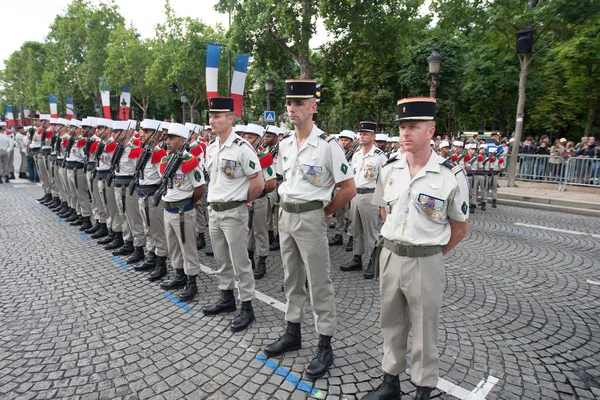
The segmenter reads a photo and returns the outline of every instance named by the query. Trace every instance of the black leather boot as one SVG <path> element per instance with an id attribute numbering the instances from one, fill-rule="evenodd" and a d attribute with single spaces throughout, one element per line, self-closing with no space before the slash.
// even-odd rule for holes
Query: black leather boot
<path id="1" fill-rule="evenodd" d="M 44 204 L 50 201 L 52 198 L 51 194 L 45 194 L 44 196 L 38 199 L 36 199 L 38 202 Z"/>
<path id="2" fill-rule="evenodd" d="M 27 177 L 26 173 L 22 172 L 20 172 L 19 175 L 19 179 L 27 179 Z"/>
<path id="3" fill-rule="evenodd" d="M 268 233 L 269 241 L 269 245 L 273 244 L 273 243 L 275 239 L 274 232 L 271 230 L 269 230 Z"/>
<path id="4" fill-rule="evenodd" d="M 65 219 L 69 218 L 74 214 L 76 215 L 73 209 L 67 206 L 67 207 L 64 211 L 59 213 L 59 217 Z"/>
<path id="5" fill-rule="evenodd" d="M 254 278 L 258 280 L 259 279 L 263 278 L 266 274 L 266 256 L 259 256 L 259 257 L 258 261 L 256 265 L 256 269 L 254 271 Z"/>
<path id="6" fill-rule="evenodd" d="M 486 210 L 486 202 L 482 202 L 481 205 L 481 210 L 484 211 Z"/>
<path id="7" fill-rule="evenodd" d="M 309 364 L 305 372 L 307 379 L 315 380 L 324 376 L 332 364 L 334 359 L 333 352 L 331 345 L 331 336 L 320 335 L 319 343 L 315 357 Z"/>
<path id="8" fill-rule="evenodd" d="M 196 246 L 197 250 L 199 250 L 203 249 L 206 245 L 205 236 L 204 238 L 204 233 L 198 233 L 198 235 L 196 239 Z"/>
<path id="9" fill-rule="evenodd" d="M 132 255 L 135 250 L 133 245 L 133 241 L 124 241 L 124 243 L 122 247 L 115 249 L 112 253 L 113 256 L 119 256 Z"/>
<path id="10" fill-rule="evenodd" d="M 255 264 L 254 255 L 254 251 L 248 250 L 248 255 L 249 259 L 251 262 L 252 270 L 255 270 Z"/>
<path id="11" fill-rule="evenodd" d="M 205 251 L 205 255 L 210 257 L 214 257 L 214 252 L 212 251 Z"/>
<path id="12" fill-rule="evenodd" d="M 75 210 L 73 208 L 73 212 L 70 217 L 66 218 L 65 221 L 65 222 L 69 222 L 69 225 L 74 226 L 78 226 L 82 224 L 81 217 L 81 215 L 77 214 Z M 76 224 L 71 224 L 74 222 L 79 222 Z"/>
<path id="13" fill-rule="evenodd" d="M 136 271 L 147 271 L 155 268 L 156 266 L 157 261 L 157 257 L 155 253 L 153 252 L 148 252 L 147 256 L 145 258 L 145 262 L 132 268 Z"/>
<path id="14" fill-rule="evenodd" d="M 167 275 L 166 258 L 166 256 L 158 256 L 157 259 L 155 267 L 148 277 L 148 280 L 152 282 L 158 280 Z"/>
<path id="15" fill-rule="evenodd" d="M 475 204 L 470 204 L 469 207 L 469 211 L 472 215 L 475 212 L 476 206 Z"/>
<path id="16" fill-rule="evenodd" d="M 182 302 L 186 302 L 193 299 L 198 292 L 196 280 L 197 276 L 195 275 L 187 275 L 187 282 L 182 292 L 178 295 L 178 300 Z"/>
<path id="17" fill-rule="evenodd" d="M 361 400 L 400 400 L 401 396 L 400 384 L 399 375 L 391 375 L 384 372 L 383 382 L 375 389 L 364 396 Z"/>
<path id="18" fill-rule="evenodd" d="M 360 255 L 354 255 L 352 260 L 349 264 L 341 266 L 340 269 L 342 271 L 349 271 L 362 270 L 362 256 Z"/>
<path id="19" fill-rule="evenodd" d="M 115 232 L 113 237 L 111 241 L 107 244 L 104 247 L 105 250 L 112 250 L 117 249 L 123 246 L 124 243 L 123 238 L 122 232 Z M 102 240 L 98 242 L 102 245 L 103 240 Z"/>
<path id="20" fill-rule="evenodd" d="M 12 180 L 16 179 L 15 178 L 14 172 L 12 173 L 10 173 L 9 178 Z"/>
<path id="21" fill-rule="evenodd" d="M 98 226 L 98 230 L 91 235 L 91 238 L 94 239 L 104 238 L 104 237 L 108 236 L 109 232 L 107 228 L 107 227 L 106 223 L 99 223 Z"/>
<path id="22" fill-rule="evenodd" d="M 281 355 L 289 351 L 299 350 L 301 347 L 301 323 L 296 323 L 288 322 L 287 327 L 285 332 L 278 340 L 271 344 L 267 345 L 264 351 L 268 357 L 273 357 Z"/>
<path id="23" fill-rule="evenodd" d="M 98 244 L 102 245 L 106 245 L 112 242 L 116 233 L 111 230 L 112 229 L 108 229 L 108 234 L 104 238 L 100 238 L 100 240 L 98 240 Z"/>
<path id="24" fill-rule="evenodd" d="M 51 202 L 46 206 L 50 209 L 53 210 L 61 206 L 61 203 L 59 198 L 58 197 L 54 197 Z"/>
<path id="25" fill-rule="evenodd" d="M 352 251 L 353 249 L 353 236 L 349 236 L 349 240 L 345 248 L 346 251 Z"/>
<path id="26" fill-rule="evenodd" d="M 52 211 L 53 211 L 58 214 L 61 214 L 65 212 L 68 208 L 68 207 L 65 202 L 60 201 L 60 199 L 59 198 L 59 203 L 56 207 L 52 207 Z"/>
<path id="27" fill-rule="evenodd" d="M 90 229 L 93 227 L 91 222 L 90 217 L 82 217 L 82 221 L 83 221 L 80 227 L 79 226 L 79 231 L 83 231 L 82 232 Z"/>
<path id="28" fill-rule="evenodd" d="M 271 251 L 276 251 L 280 249 L 279 236 L 275 234 L 274 239 L 272 244 L 270 244 L 269 249 Z"/>
<path id="29" fill-rule="evenodd" d="M 187 283 L 187 276 L 186 276 L 183 268 L 179 269 L 175 269 L 175 276 L 172 278 L 165 281 L 160 284 L 160 288 L 164 290 L 181 289 L 185 287 Z"/>
<path id="30" fill-rule="evenodd" d="M 370 261 L 364 273 L 364 279 L 373 279 L 374 277 L 374 270 L 371 262 Z"/>
<path id="31" fill-rule="evenodd" d="M 415 396 L 415 400 L 430 400 L 430 397 L 431 393 L 434 389 L 435 388 L 417 386 L 417 391 Z"/>
<path id="32" fill-rule="evenodd" d="M 211 305 L 207 305 L 202 308 L 202 312 L 206 315 L 215 315 L 221 313 L 227 312 L 231 312 L 236 310 L 236 303 L 234 295 L 233 290 L 222 290 L 220 300 L 216 303 Z"/>
<path id="33" fill-rule="evenodd" d="M 90 234 L 90 235 L 96 232 L 100 229 L 100 224 L 97 220 L 96 222 L 92 227 L 87 229 L 84 231 L 86 234 Z"/>
<path id="34" fill-rule="evenodd" d="M 246 329 L 255 318 L 252 306 L 251 301 L 243 301 L 242 304 L 240 313 L 236 317 L 233 321 L 231 325 L 231 331 L 236 332 Z"/>
<path id="35" fill-rule="evenodd" d="M 334 246 L 343 245 L 343 236 L 339 234 L 336 234 L 333 238 L 329 240 L 328 245 L 330 246 Z"/>
<path id="36" fill-rule="evenodd" d="M 496 199 L 492 199 L 492 208 L 497 208 L 497 201 Z"/>
<path id="37" fill-rule="evenodd" d="M 134 264 L 144 260 L 145 257 L 144 250 L 143 246 L 135 246 L 134 249 L 133 253 L 129 256 L 127 260 L 126 259 L 127 264 Z"/>

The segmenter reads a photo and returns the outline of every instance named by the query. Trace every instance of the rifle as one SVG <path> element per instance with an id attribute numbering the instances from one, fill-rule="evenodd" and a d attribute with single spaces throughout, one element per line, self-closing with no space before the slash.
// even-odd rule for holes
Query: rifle
<path id="1" fill-rule="evenodd" d="M 349 149 L 345 152 L 345 156 L 348 162 L 350 162 L 355 152 L 359 146 L 360 144 L 359 140 L 356 140 L 351 148 Z"/>
<path id="2" fill-rule="evenodd" d="M 110 187 L 114 178 L 116 172 L 119 172 L 120 168 L 119 166 L 120 160 L 124 151 L 124 143 L 126 136 L 121 137 L 123 133 L 129 130 L 129 126 L 128 129 L 123 131 L 119 134 L 115 140 L 118 142 L 117 146 L 111 160 L 111 166 L 107 175 L 106 180 L 107 186 Z"/>
<path id="3" fill-rule="evenodd" d="M 159 189 L 155 193 L 153 197 L 153 202 L 155 207 L 157 207 L 161 200 L 163 195 L 166 193 L 168 187 L 172 187 L 172 177 L 173 177 L 183 161 L 183 154 L 190 141 L 191 135 L 189 135 L 188 138 L 182 147 L 171 154 L 171 157 L 164 171 L 163 176 L 161 180 Z"/>
<path id="4" fill-rule="evenodd" d="M 143 150 L 141 155 L 136 165 L 135 170 L 134 176 L 128 188 L 129 196 L 133 195 L 134 192 L 138 185 L 140 179 L 144 179 L 143 171 L 147 163 L 150 159 L 152 155 L 152 148 L 151 144 L 155 136 L 159 129 L 162 124 L 160 124 L 153 132 L 151 136 L 144 142 L 142 146 Z"/>
<path id="5" fill-rule="evenodd" d="M 62 164 L 62 168 L 65 168 L 68 156 L 70 155 L 70 152 L 74 144 L 75 138 L 74 138 L 77 127 L 74 127 L 73 131 L 69 134 L 69 138 L 68 143 L 66 147 L 64 156 Z"/>
<path id="6" fill-rule="evenodd" d="M 276 145 L 271 149 L 270 149 L 269 153 L 275 158 L 278 154 L 279 146 L 279 140 Z"/>

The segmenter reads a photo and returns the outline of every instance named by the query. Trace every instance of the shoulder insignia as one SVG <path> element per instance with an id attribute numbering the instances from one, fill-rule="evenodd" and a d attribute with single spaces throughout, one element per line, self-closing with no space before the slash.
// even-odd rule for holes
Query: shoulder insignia
<path id="1" fill-rule="evenodd" d="M 78 140 L 76 144 L 76 146 L 77 148 L 81 148 L 85 146 L 87 142 L 88 141 L 84 138 L 83 138 L 79 140 Z"/>
<path id="2" fill-rule="evenodd" d="M 186 174 L 194 170 L 195 168 L 199 166 L 199 162 L 198 159 L 190 154 L 187 154 L 183 161 L 181 165 L 181 169 L 182 173 Z"/>
<path id="3" fill-rule="evenodd" d="M 171 157 L 171 155 L 167 155 L 169 156 L 164 156 L 160 161 L 160 174 L 164 174 L 164 172 Z"/>
<path id="4" fill-rule="evenodd" d="M 399 159 L 395 156 L 394 156 L 390 158 L 383 164 L 382 168 L 383 167 L 385 167 L 385 166 L 394 162 L 398 160 Z"/>
<path id="5" fill-rule="evenodd" d="M 104 151 L 106 153 L 110 153 L 114 152 L 117 146 L 117 143 L 114 141 L 105 146 Z"/>
<path id="6" fill-rule="evenodd" d="M 265 154 L 267 155 L 263 155 L 259 156 L 259 158 L 260 164 L 262 169 L 265 169 L 273 165 L 273 156 L 269 153 Z"/>
<path id="7" fill-rule="evenodd" d="M 376 148 L 374 152 L 376 153 L 374 154 L 381 154 L 384 152 L 378 148 Z"/>
<path id="8" fill-rule="evenodd" d="M 135 147 L 137 148 L 132 148 L 129 153 L 128 156 L 129 159 L 136 159 L 140 157 L 142 153 L 142 148 L 140 147 Z"/>
<path id="9" fill-rule="evenodd" d="M 151 160 L 151 164 L 155 164 L 161 161 L 163 157 L 165 157 L 168 155 L 167 154 L 166 150 L 162 149 L 158 149 L 153 152 Z"/>
<path id="10" fill-rule="evenodd" d="M 328 142 L 329 142 L 334 139 L 336 139 L 333 136 L 329 135 L 326 133 L 321 133 L 323 134 L 319 135 L 320 138 Z"/>
<path id="11" fill-rule="evenodd" d="M 92 154 L 95 154 L 99 146 L 99 141 L 94 141 L 90 147 L 89 151 L 91 155 Z"/>
<path id="12" fill-rule="evenodd" d="M 447 159 L 441 164 L 447 168 L 448 168 L 455 174 L 462 170 L 462 168 L 458 165 L 451 161 Z"/>
<path id="13" fill-rule="evenodd" d="M 287 139 L 288 138 L 292 136 L 292 134 L 293 133 L 289 132 L 283 136 L 281 140 Z"/>

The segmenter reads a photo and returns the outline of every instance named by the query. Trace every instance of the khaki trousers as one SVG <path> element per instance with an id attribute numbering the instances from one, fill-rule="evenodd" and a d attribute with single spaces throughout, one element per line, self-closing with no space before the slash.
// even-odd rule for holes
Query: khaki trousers
<path id="1" fill-rule="evenodd" d="M 411 380 L 416 386 L 436 387 L 438 380 L 438 366 L 439 362 L 437 344 L 439 315 L 444 287 L 445 272 L 442 253 L 428 257 L 400 257 L 383 247 L 380 256 L 380 266 L 381 270 L 380 283 L 381 308 L 380 323 L 384 341 L 382 367 L 385 372 L 392 375 L 398 375 L 406 370 L 407 341 L 411 324 L 413 332 L 412 337 Z"/>
<path id="2" fill-rule="evenodd" d="M 139 208 L 137 187 L 132 196 L 128 194 L 128 186 L 113 182 L 114 186 L 115 199 L 119 213 L 126 221 L 130 231 L 129 241 L 133 240 L 133 245 L 136 247 L 143 247 L 146 241 L 142 219 Z"/>
<path id="3" fill-rule="evenodd" d="M 498 177 L 497 175 L 487 176 L 487 178 L 486 199 L 487 197 L 487 192 L 491 192 L 491 197 L 493 200 L 497 200 L 498 188 Z"/>
<path id="4" fill-rule="evenodd" d="M 168 256 L 168 250 L 164 224 L 164 203 L 161 201 L 158 206 L 155 207 L 152 197 L 139 194 L 138 204 L 139 210 L 142 219 L 146 241 L 146 248 L 149 252 L 153 252 L 158 256 Z"/>
<path id="5" fill-rule="evenodd" d="M 199 205 L 196 209 L 197 215 L 196 222 L 197 234 L 205 234 L 207 229 L 207 208 L 208 204 L 206 198 L 206 193 L 200 198 Z"/>
<path id="6" fill-rule="evenodd" d="M 257 256 L 268 256 L 269 252 L 269 242 L 267 221 L 269 204 L 267 197 L 265 197 L 254 200 L 253 205 L 252 229 L 249 230 L 248 243 L 248 250 L 255 252 Z"/>
<path id="7" fill-rule="evenodd" d="M 469 185 L 469 201 L 470 205 L 477 204 L 477 198 L 474 185 L 474 176 L 470 175 L 472 176 L 467 176 L 468 181 Z"/>
<path id="8" fill-rule="evenodd" d="M 19 173 L 27 173 L 28 170 L 27 165 L 27 156 L 25 152 L 24 151 L 20 151 L 21 160 L 20 163 L 19 169 Z"/>
<path id="9" fill-rule="evenodd" d="M 57 160 L 52 163 L 52 171 L 54 183 L 57 191 L 62 202 L 68 202 L 68 198 L 66 190 L 63 185 L 63 183 L 60 172 L 61 168 L 59 166 L 59 161 Z"/>
<path id="10" fill-rule="evenodd" d="M 0 179 L 3 179 L 4 176 L 8 176 L 10 174 L 9 167 L 9 155 L 7 151 L 5 150 L 0 150 Z"/>
<path id="11" fill-rule="evenodd" d="M 102 200 L 101 194 L 98 188 L 98 183 L 97 181 L 98 177 L 93 178 L 94 172 L 89 170 L 86 174 L 88 185 L 92 200 L 93 214 L 95 219 L 100 223 L 106 223 L 108 218 L 107 211 L 105 206 Z"/>
<path id="12" fill-rule="evenodd" d="M 266 195 L 269 204 L 268 207 L 267 222 L 267 226 L 269 231 L 273 231 L 276 236 L 278 233 L 278 222 L 279 198 L 277 190 L 278 184 L 277 187 L 271 192 Z"/>
<path id="13" fill-rule="evenodd" d="M 218 212 L 213 210 L 209 207 L 209 231 L 216 264 L 218 269 L 217 273 L 219 280 L 218 289 L 223 290 L 232 290 L 235 286 L 235 280 L 238 284 L 239 295 L 240 301 L 251 301 L 255 294 L 255 283 L 251 263 L 248 256 L 248 222 L 249 216 L 247 207 L 245 203 L 238 207 L 230 210 Z"/>
<path id="14" fill-rule="evenodd" d="M 9 166 L 8 166 L 10 175 L 11 174 L 14 174 L 14 149 L 9 152 L 8 153 L 9 161 Z"/>
<path id="15" fill-rule="evenodd" d="M 366 259 L 370 260 L 373 249 L 378 235 L 379 207 L 372 204 L 373 193 L 367 193 L 365 194 L 357 194 L 352 200 L 354 212 L 351 217 L 353 222 L 353 235 L 354 241 L 353 250 L 353 254 L 361 256 L 366 253 Z"/>
<path id="16" fill-rule="evenodd" d="M 185 243 L 182 240 L 180 226 L 180 215 L 177 213 L 171 213 L 164 210 L 163 218 L 166 240 L 169 254 L 173 268 L 178 269 L 184 269 L 185 274 L 191 276 L 197 276 L 200 271 L 200 264 L 195 242 L 196 232 L 195 224 L 196 214 L 195 208 L 183 214 L 184 225 Z"/>
<path id="17" fill-rule="evenodd" d="M 481 196 L 481 202 L 487 202 L 487 195 L 486 178 L 488 178 L 484 175 L 475 175 L 474 178 L 474 190 L 476 202 L 472 204 L 477 204 L 477 198 Z"/>
<path id="18" fill-rule="evenodd" d="M 336 219 L 335 234 L 343 236 L 346 222 L 346 219 L 348 219 L 348 235 L 353 237 L 353 220 L 354 210 L 351 206 L 352 202 L 346 204 L 343 208 L 336 212 Z M 334 190 L 334 195 L 337 195 L 340 189 L 338 186 Z"/>
<path id="19" fill-rule="evenodd" d="M 115 196 L 115 191 L 111 188 L 106 186 L 105 178 L 98 178 L 98 189 L 102 200 L 108 215 L 107 222 L 107 226 L 112 229 L 113 232 L 122 232 L 124 240 L 132 240 L 128 224 L 125 218 L 119 213 Z"/>
<path id="20" fill-rule="evenodd" d="M 74 191 L 76 195 L 76 204 L 75 208 L 77 213 L 83 217 L 90 217 L 92 214 L 92 207 L 89 198 L 89 192 L 85 175 L 83 169 L 71 170 L 67 170 L 67 175 L 71 191 Z M 74 184 L 76 180 L 78 184 Z"/>
<path id="21" fill-rule="evenodd" d="M 61 195 L 59 191 L 58 184 L 59 179 L 57 173 L 56 165 L 56 161 L 51 161 L 48 156 L 44 158 L 46 160 L 42 159 L 42 163 L 47 170 L 51 194 L 56 197 L 60 197 Z"/>
<path id="22" fill-rule="evenodd" d="M 77 197 L 75 192 L 71 189 L 67 175 L 67 169 L 60 166 L 58 168 L 58 173 L 59 179 L 64 191 L 67 203 L 71 208 L 75 208 L 76 202 Z M 60 165 L 62 164 L 62 160 L 57 160 L 57 164 Z"/>
<path id="23" fill-rule="evenodd" d="M 41 150 L 34 153 L 32 152 L 35 165 L 45 194 L 51 193 L 51 187 L 49 171 L 47 167 L 45 158 L 42 154 Z"/>
<path id="24" fill-rule="evenodd" d="M 279 221 L 279 232 L 284 275 L 284 288 L 287 301 L 285 318 L 288 322 L 302 323 L 304 318 L 304 308 L 307 296 L 305 284 L 308 278 L 310 300 L 312 305 L 316 330 L 319 334 L 333 336 L 336 329 L 336 314 L 334 290 L 330 274 L 330 260 L 327 233 L 327 226 L 323 209 L 319 209 L 302 213 L 289 213 L 280 208 Z"/>

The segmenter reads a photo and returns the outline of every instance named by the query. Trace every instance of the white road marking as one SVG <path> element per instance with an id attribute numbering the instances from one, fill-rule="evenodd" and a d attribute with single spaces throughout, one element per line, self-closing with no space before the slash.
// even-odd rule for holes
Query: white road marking
<path id="1" fill-rule="evenodd" d="M 588 279 L 588 280 L 585 281 L 588 283 L 594 285 L 599 285 L 600 287 L 600 282 L 596 281 L 593 281 Z"/>
<path id="2" fill-rule="evenodd" d="M 590 236 L 596 238 L 600 238 L 600 234 L 591 234 L 583 232 L 577 231 L 566 230 L 555 228 L 535 225 L 520 223 L 515 223 L 515 225 L 533 228 L 536 229 L 552 231 L 570 234 L 586 236 Z"/>
<path id="3" fill-rule="evenodd" d="M 283 303 L 255 289 L 255 298 L 281 311 L 286 312 L 286 305 Z M 212 275 L 216 274 L 216 271 L 205 265 L 201 263 L 201 270 L 207 274 Z M 236 288 L 238 287 L 237 281 L 235 284 Z"/>
<path id="4" fill-rule="evenodd" d="M 493 387 L 499 380 L 499 379 L 490 375 L 486 380 L 482 380 L 472 392 L 473 396 L 477 396 L 485 398 L 490 391 Z M 468 400 L 476 398 L 474 397 L 467 397 Z"/>

